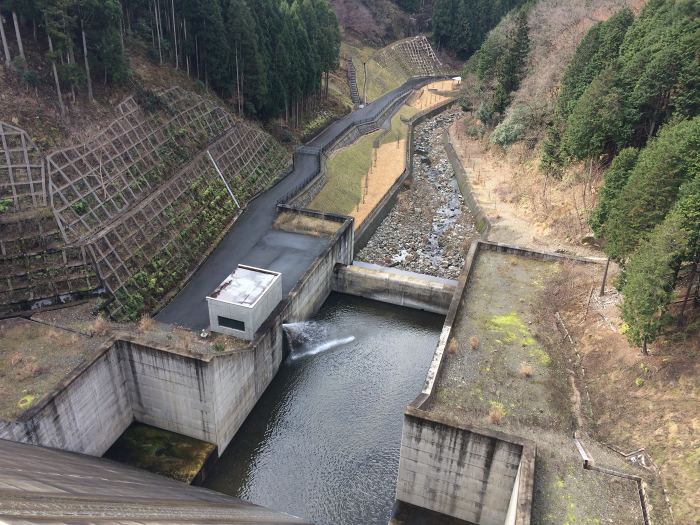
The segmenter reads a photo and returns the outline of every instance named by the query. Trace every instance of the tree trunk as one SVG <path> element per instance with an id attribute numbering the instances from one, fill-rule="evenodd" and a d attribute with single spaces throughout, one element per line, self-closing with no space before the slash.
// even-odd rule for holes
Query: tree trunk
<path id="1" fill-rule="evenodd" d="M 189 55 L 185 50 L 184 55 L 185 55 L 186 69 L 188 77 L 190 76 L 190 66 Z M 184 40 L 186 43 L 187 39 L 186 24 L 186 19 L 183 19 L 183 28 Z M 184 44 L 183 47 L 184 49 Z"/>
<path id="2" fill-rule="evenodd" d="M 82 38 L 84 57 L 84 61 L 88 91 L 88 94 L 90 102 L 94 102 L 94 98 L 93 93 L 91 76 L 88 55 L 86 40 L 86 35 L 85 33 L 82 18 L 81 21 L 81 28 Z"/>
<path id="3" fill-rule="evenodd" d="M 684 299 L 679 317 L 679 324 L 683 324 L 684 318 L 684 314 L 691 292 L 694 280 L 697 273 L 698 266 L 699 262 L 697 257 L 692 269 L 687 290 Z"/>
<path id="4" fill-rule="evenodd" d="M 238 113 L 240 117 L 241 111 L 240 78 L 239 73 L 238 50 L 238 46 L 236 46 L 235 51 L 235 56 L 236 78 L 237 99 Z"/>
<path id="5" fill-rule="evenodd" d="M 63 103 L 60 85 L 55 60 L 52 59 L 51 62 L 52 68 L 57 94 L 60 110 L 61 118 L 64 119 L 65 117 L 65 108 Z M 53 56 L 53 47 L 52 40 L 49 33 L 47 33 L 49 49 Z"/>
<path id="6" fill-rule="evenodd" d="M 155 17 L 156 27 L 157 45 L 158 43 L 159 61 L 160 65 L 163 65 L 161 42 L 161 34 L 160 13 L 159 4 L 158 0 L 154 0 Z"/>
<path id="7" fill-rule="evenodd" d="M 174 4 L 174 0 L 171 0 L 172 20 L 173 38 L 174 42 L 175 62 L 175 70 L 179 69 L 179 64 L 178 47 L 177 43 L 176 22 Z"/>
<path id="8" fill-rule="evenodd" d="M 642 348 L 642 353 L 647 356 L 649 355 L 648 348 L 647 340 L 648 339 L 644 338 Z"/>
<path id="9" fill-rule="evenodd" d="M 198 42 L 198 38 L 195 34 L 195 47 L 196 63 L 197 75 L 197 79 L 200 79 L 200 66 L 199 53 Z"/>
<path id="10" fill-rule="evenodd" d="M 5 65 L 9 68 L 11 64 L 11 57 L 4 29 L 4 19 L 0 13 L 0 37 L 2 41 L 3 48 L 5 57 Z"/>
<path id="11" fill-rule="evenodd" d="M 19 27 L 18 18 L 15 12 L 13 10 L 12 14 L 14 25 L 17 42 L 19 51 L 21 57 L 26 60 L 23 47 L 21 35 Z"/>
<path id="12" fill-rule="evenodd" d="M 600 294 L 601 298 L 605 293 L 606 282 L 610 263 L 610 257 L 608 257 L 605 267 L 604 272 L 602 283 L 601 282 Z"/>
<path id="13" fill-rule="evenodd" d="M 125 45 L 124 41 L 125 35 L 125 28 L 123 18 L 124 17 L 120 18 L 120 42 L 122 55 L 124 55 L 125 51 Z"/>
<path id="14" fill-rule="evenodd" d="M 155 14 L 151 3 L 149 3 L 149 12 L 151 13 L 152 19 L 151 29 L 152 39 L 152 45 L 155 50 L 156 47 L 156 42 L 155 31 L 153 25 L 154 22 L 155 24 Z"/>

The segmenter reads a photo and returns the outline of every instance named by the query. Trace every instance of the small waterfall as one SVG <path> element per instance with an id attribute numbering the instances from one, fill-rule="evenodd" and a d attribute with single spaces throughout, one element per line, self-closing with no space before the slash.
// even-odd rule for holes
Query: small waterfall
<path id="1" fill-rule="evenodd" d="M 283 324 L 283 328 L 290 346 L 290 359 L 295 360 L 304 357 L 315 355 L 325 351 L 351 342 L 355 340 L 355 336 L 351 335 L 340 336 L 340 334 L 331 334 L 327 325 L 316 321 L 305 321 L 303 322 L 298 322 Z"/>

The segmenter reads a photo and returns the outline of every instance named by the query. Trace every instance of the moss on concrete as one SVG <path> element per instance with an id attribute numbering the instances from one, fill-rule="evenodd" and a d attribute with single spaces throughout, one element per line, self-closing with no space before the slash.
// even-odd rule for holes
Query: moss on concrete
<path id="1" fill-rule="evenodd" d="M 216 449 L 216 445 L 140 423 L 133 423 L 105 454 L 105 457 L 181 481 L 191 483 L 204 465 L 207 459 Z"/>

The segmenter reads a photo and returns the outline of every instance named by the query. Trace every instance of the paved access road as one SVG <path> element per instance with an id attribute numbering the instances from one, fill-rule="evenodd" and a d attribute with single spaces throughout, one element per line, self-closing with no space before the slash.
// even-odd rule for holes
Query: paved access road
<path id="1" fill-rule="evenodd" d="M 319 163 L 319 154 L 296 154 L 294 161 L 294 167 L 290 174 L 248 204 L 245 210 L 222 241 L 197 271 L 186 285 L 156 317 L 158 321 L 179 325 L 199 330 L 208 326 L 208 312 L 205 298 L 241 263 L 260 266 L 283 273 L 283 292 L 287 293 L 292 288 L 314 259 L 326 247 L 327 239 L 309 236 L 269 231 L 275 218 L 277 202 L 316 171 Z M 329 126 L 306 145 L 315 148 L 323 148 L 341 134 L 350 123 L 376 118 L 379 113 L 399 97 L 415 87 L 428 82 L 427 78 L 415 78 L 363 108 L 349 114 Z"/>

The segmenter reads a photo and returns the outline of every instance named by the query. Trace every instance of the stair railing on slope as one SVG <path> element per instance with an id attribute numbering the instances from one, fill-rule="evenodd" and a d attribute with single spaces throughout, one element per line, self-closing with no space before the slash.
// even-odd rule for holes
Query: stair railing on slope
<path id="1" fill-rule="evenodd" d="M 357 85 L 356 74 L 356 69 L 354 65 L 352 57 L 347 57 L 347 61 L 348 81 L 350 89 L 350 93 L 352 101 L 357 107 L 361 102 Z"/>

